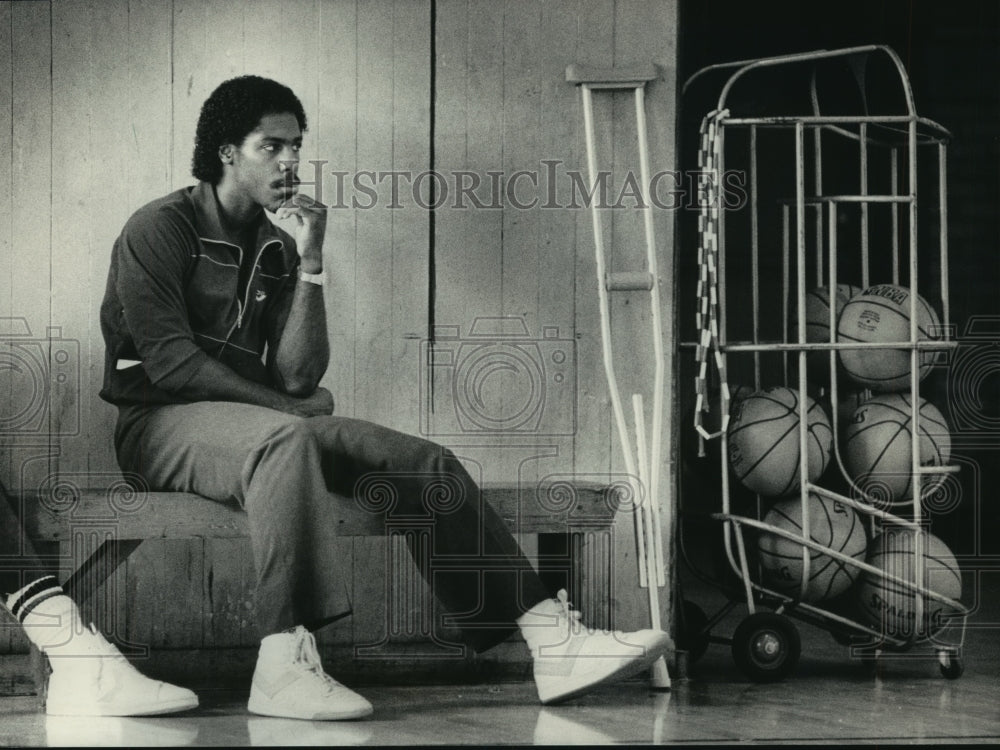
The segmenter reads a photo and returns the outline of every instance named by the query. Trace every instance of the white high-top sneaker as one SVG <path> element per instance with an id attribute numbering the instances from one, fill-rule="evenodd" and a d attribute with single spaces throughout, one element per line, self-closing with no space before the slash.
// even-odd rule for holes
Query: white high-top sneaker
<path id="1" fill-rule="evenodd" d="M 84 628 L 75 604 L 66 594 L 57 594 L 38 602 L 26 613 L 19 610 L 19 619 L 29 638 L 47 656 L 52 669 L 47 688 L 46 714 L 61 716 L 132 716 L 174 713 L 198 707 L 198 697 L 190 690 L 145 677 L 111 644 L 91 625 Z"/>
<path id="2" fill-rule="evenodd" d="M 580 613 L 570 608 L 565 589 L 561 590 L 555 599 L 545 600 L 518 618 L 517 623 L 533 657 L 533 671 L 540 701 L 546 705 L 575 697 L 605 683 L 630 677 L 648 668 L 662 655 L 674 647 L 671 638 L 663 631 L 648 629 L 631 632 L 591 630 L 582 625 Z"/>
<path id="3" fill-rule="evenodd" d="M 292 630 L 267 636 L 262 641 L 254 674 L 248 706 L 250 712 L 261 715 L 310 720 L 341 720 L 362 718 L 371 714 L 374 708 L 366 699 L 335 680 L 324 672 L 313 634 L 303 627 L 299 626 Z"/>

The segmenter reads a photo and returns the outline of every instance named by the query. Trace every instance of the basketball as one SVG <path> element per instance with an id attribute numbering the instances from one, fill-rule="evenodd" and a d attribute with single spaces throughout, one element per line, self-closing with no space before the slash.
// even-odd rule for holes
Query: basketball
<path id="1" fill-rule="evenodd" d="M 844 464 L 849 476 L 857 487 L 864 492 L 868 501 L 878 505 L 907 500 L 913 497 L 912 456 L 912 408 L 909 394 L 878 394 L 856 409 L 844 433 Z M 943 466 L 951 459 L 951 439 L 948 425 L 940 411 L 931 403 L 921 397 L 919 427 L 919 458 L 921 466 Z M 923 475 L 921 479 L 922 496 L 943 481 L 943 475 Z"/>
<path id="2" fill-rule="evenodd" d="M 756 392 L 737 402 L 731 418 L 728 433 L 728 455 L 731 467 L 742 484 L 758 494 L 769 496 L 787 495 L 800 487 L 800 394 L 795 390 L 779 386 Z M 832 430 L 828 418 L 818 402 L 805 395 L 808 434 L 806 459 L 808 481 L 815 481 L 824 471 L 829 460 L 832 446 Z"/>
<path id="3" fill-rule="evenodd" d="M 830 309 L 829 296 L 829 287 L 822 286 L 808 290 L 805 295 L 805 314 L 806 324 L 805 339 L 807 343 L 830 343 L 829 314 Z M 835 299 L 834 324 L 835 328 L 844 307 L 848 301 L 861 292 L 861 287 L 845 284 L 838 284 Z M 797 320 L 797 307 L 793 299 L 792 306 L 793 320 L 796 320 L 794 330 L 796 342 L 798 333 Z"/>
<path id="4" fill-rule="evenodd" d="M 845 304 L 838 323 L 838 343 L 905 343 L 910 341 L 910 317 L 911 291 L 904 287 L 887 284 L 870 286 Z M 886 348 L 882 349 L 844 349 L 839 351 L 840 360 L 845 370 L 854 381 L 877 392 L 887 392 L 903 390 L 909 386 L 911 357 L 909 349 Z M 940 324 L 936 313 L 924 299 L 917 294 L 918 340 L 935 340 L 941 338 Z M 920 351 L 918 357 L 920 378 L 925 377 L 938 354 L 933 351 Z"/>
<path id="5" fill-rule="evenodd" d="M 810 343 L 831 343 L 829 287 L 817 287 L 805 292 L 805 342 Z M 812 378 L 825 382 L 828 378 L 829 353 L 821 350 L 807 353 L 807 367 Z M 844 284 L 838 284 L 835 296 L 834 321 L 834 330 L 844 307 L 850 299 L 861 291 L 860 287 Z M 793 301 L 793 343 L 798 341 L 797 305 Z"/>
<path id="6" fill-rule="evenodd" d="M 918 630 L 916 618 L 915 589 L 863 571 L 857 591 L 862 611 L 870 626 L 885 634 L 900 637 L 915 635 L 932 635 L 946 625 L 949 615 L 956 614 L 949 606 L 928 596 L 926 592 L 933 592 L 957 601 L 961 598 L 962 586 L 960 569 L 954 556 L 942 541 L 929 533 L 924 533 L 923 555 L 924 559 L 923 593 L 924 615 Z M 884 573 L 916 584 L 915 557 L 915 531 L 905 528 L 891 528 L 876 536 L 869 545 L 866 561 Z"/>
<path id="7" fill-rule="evenodd" d="M 863 560 L 868 545 L 863 522 L 856 512 L 846 505 L 809 492 L 809 540 L 859 560 Z M 759 560 L 763 570 L 764 581 L 775 590 L 794 598 L 799 598 L 804 571 L 802 545 L 776 534 L 764 532 L 758 536 Z M 858 568 L 817 550 L 809 549 L 809 576 L 802 602 L 815 602 L 835 597 L 849 589 L 857 577 Z M 766 524 L 804 538 L 803 523 L 803 507 L 800 497 L 778 500 L 763 519 Z"/>

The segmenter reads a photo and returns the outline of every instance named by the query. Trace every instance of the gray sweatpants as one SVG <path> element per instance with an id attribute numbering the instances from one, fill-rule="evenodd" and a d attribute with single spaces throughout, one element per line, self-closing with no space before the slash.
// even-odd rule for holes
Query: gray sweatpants
<path id="1" fill-rule="evenodd" d="M 122 407 L 114 441 L 121 469 L 141 475 L 153 490 L 192 492 L 218 501 L 237 500 L 247 512 L 257 577 L 256 616 L 262 636 L 302 624 L 314 629 L 350 612 L 343 579 L 352 572 L 339 569 L 332 542 L 338 531 L 330 510 L 336 503 L 370 502 L 387 491 L 396 498 L 391 512 L 396 516 L 431 520 L 430 553 L 410 547 L 411 554 L 443 607 L 458 619 L 464 640 L 479 652 L 497 644 L 513 632 L 517 616 L 550 595 L 502 520 L 481 496 L 475 481 L 450 451 L 437 444 L 361 420 L 332 416 L 302 418 L 256 406 L 225 402 L 204 402 L 151 408 Z"/>

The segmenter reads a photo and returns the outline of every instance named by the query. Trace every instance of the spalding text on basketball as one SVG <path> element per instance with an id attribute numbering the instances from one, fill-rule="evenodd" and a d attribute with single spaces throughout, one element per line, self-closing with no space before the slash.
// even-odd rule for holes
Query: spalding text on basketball
<path id="1" fill-rule="evenodd" d="M 913 632 L 916 615 L 915 610 L 909 607 L 902 609 L 886 601 L 878 593 L 873 592 L 870 599 L 872 608 L 882 613 L 882 619 L 884 623 L 894 623 L 894 625 L 888 630 L 897 634 L 905 634 Z M 927 613 L 925 620 L 929 622 L 931 631 L 935 631 L 945 626 L 950 618 L 942 607 L 938 607 Z"/>

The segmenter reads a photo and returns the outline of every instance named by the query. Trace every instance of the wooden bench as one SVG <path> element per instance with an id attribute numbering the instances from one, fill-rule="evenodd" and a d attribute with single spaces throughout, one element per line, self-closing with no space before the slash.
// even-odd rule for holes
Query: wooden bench
<path id="1" fill-rule="evenodd" d="M 221 503 L 188 493 L 144 491 L 134 477 L 130 483 L 119 482 L 111 489 L 95 490 L 53 486 L 21 499 L 22 522 L 28 535 L 40 545 L 58 543 L 63 569 L 69 563 L 70 571 L 62 586 L 79 602 L 83 602 L 101 586 L 141 543 L 150 539 L 236 538 L 248 536 L 247 514 L 235 503 Z M 482 486 L 483 499 L 497 511 L 514 534 L 538 534 L 539 572 L 552 591 L 574 583 L 578 571 L 592 569 L 586 558 L 607 559 L 611 549 L 610 532 L 621 500 L 618 487 L 555 478 L 532 487 L 492 484 Z M 330 510 L 343 536 L 375 536 L 403 530 L 409 521 L 347 499 Z M 46 663 L 33 649 L 33 668 L 37 689 L 43 700 Z M 610 589 L 592 595 L 610 601 Z"/>

